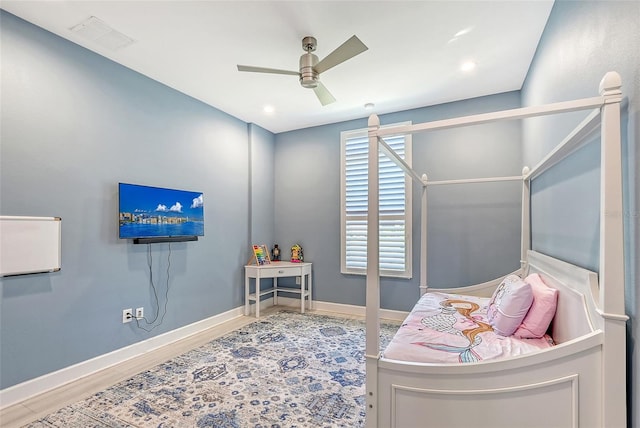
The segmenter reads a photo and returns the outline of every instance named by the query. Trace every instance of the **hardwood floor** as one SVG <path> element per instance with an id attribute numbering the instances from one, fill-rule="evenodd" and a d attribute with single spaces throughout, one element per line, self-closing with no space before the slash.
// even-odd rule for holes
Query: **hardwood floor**
<path id="1" fill-rule="evenodd" d="M 166 346 L 131 359 L 125 362 L 77 380 L 65 385 L 8 407 L 0 411 L 0 426 L 6 428 L 21 427 L 47 415 L 61 408 L 86 398 L 119 382 L 206 343 L 218 337 L 256 321 L 254 317 L 241 316 Z M 261 311 L 261 317 L 284 309 L 292 309 L 288 307 L 270 307 Z M 359 318 L 348 315 L 312 310 L 310 312 L 328 314 L 351 318 Z"/>

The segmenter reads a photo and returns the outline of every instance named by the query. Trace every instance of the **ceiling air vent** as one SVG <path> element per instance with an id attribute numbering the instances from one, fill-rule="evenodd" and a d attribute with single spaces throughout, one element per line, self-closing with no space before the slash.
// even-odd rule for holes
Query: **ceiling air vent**
<path id="1" fill-rule="evenodd" d="M 93 16 L 90 17 L 90 18 L 70 28 L 71 31 L 95 42 L 105 48 L 115 51 L 127 46 L 135 42 L 133 39 L 115 30 L 101 20 Z"/>

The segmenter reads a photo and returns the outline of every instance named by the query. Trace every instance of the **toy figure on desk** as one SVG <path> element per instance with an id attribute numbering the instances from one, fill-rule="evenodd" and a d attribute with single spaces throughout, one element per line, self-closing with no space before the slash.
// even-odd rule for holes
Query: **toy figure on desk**
<path id="1" fill-rule="evenodd" d="M 297 244 L 294 244 L 291 248 L 291 262 L 298 263 L 303 262 L 304 258 L 303 255 L 303 251 L 301 246 Z"/>
<path id="2" fill-rule="evenodd" d="M 274 247 L 272 251 L 272 261 L 280 261 L 280 250 L 278 244 L 274 244 Z"/>

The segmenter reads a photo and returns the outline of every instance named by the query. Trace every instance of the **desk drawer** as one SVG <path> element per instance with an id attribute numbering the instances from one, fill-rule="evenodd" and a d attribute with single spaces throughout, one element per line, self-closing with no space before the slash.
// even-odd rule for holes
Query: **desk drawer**
<path id="1" fill-rule="evenodd" d="M 273 277 L 301 276 L 300 269 L 298 268 L 280 268 L 278 269 L 274 269 L 273 272 Z"/>

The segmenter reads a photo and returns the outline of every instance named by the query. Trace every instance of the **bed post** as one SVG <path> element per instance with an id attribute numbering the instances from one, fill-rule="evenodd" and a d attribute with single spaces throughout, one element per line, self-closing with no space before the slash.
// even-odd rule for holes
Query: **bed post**
<path id="1" fill-rule="evenodd" d="M 420 297 L 426 293 L 428 287 L 427 282 L 427 271 L 428 267 L 427 258 L 427 184 L 428 178 L 426 174 L 422 174 L 422 195 L 421 218 L 421 240 L 420 263 L 420 287 L 419 285 Z"/>
<path id="2" fill-rule="evenodd" d="M 368 204 L 367 227 L 367 259 L 366 282 L 366 346 L 365 350 L 366 366 L 366 428 L 376 428 L 378 423 L 378 389 L 377 385 L 378 367 L 378 361 L 380 349 L 379 332 L 379 312 L 380 298 L 379 285 L 380 281 L 379 272 L 379 174 L 378 170 L 379 160 L 379 153 L 377 132 L 380 127 L 380 122 L 377 115 L 373 114 L 369 117 L 368 124 L 369 150 L 368 155 Z"/>
<path id="3" fill-rule="evenodd" d="M 528 175 L 530 171 L 529 167 L 525 166 L 522 171 L 523 178 L 522 201 L 521 237 L 521 256 L 520 260 L 521 270 L 521 274 L 524 276 L 527 262 L 527 253 L 531 246 L 530 221 L 530 179 Z"/>
<path id="4" fill-rule="evenodd" d="M 622 98 L 620 74 L 609 71 L 603 78 L 600 84 L 600 94 L 606 99 L 601 109 L 601 185 L 600 222 L 600 254 L 599 269 L 600 291 L 600 308 L 605 319 L 605 339 L 603 355 L 603 376 L 605 377 L 603 395 L 603 427 L 626 427 L 626 369 L 625 352 L 614 344 L 626 344 L 626 316 L 624 310 L 624 250 L 621 155 L 620 106 Z"/>

